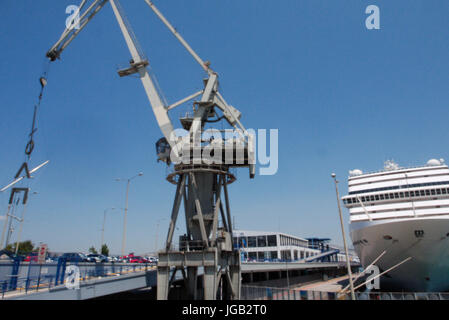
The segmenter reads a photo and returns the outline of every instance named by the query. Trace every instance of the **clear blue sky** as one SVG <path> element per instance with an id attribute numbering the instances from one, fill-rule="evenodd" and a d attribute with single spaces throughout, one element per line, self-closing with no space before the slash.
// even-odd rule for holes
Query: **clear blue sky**
<path id="1" fill-rule="evenodd" d="M 222 92 L 228 101 L 242 111 L 244 125 L 249 128 L 279 128 L 279 172 L 273 176 L 259 176 L 250 181 L 246 171 L 240 170 L 237 181 L 230 189 L 232 209 L 238 228 L 256 230 L 278 230 L 304 237 L 310 236 L 329 237 L 341 244 L 341 239 L 334 187 L 330 174 L 336 172 L 341 181 L 341 194 L 346 194 L 346 180 L 349 169 L 375 170 L 381 168 L 385 160 L 393 158 L 402 166 L 421 164 L 432 158 L 449 158 L 449 59 L 449 2 L 444 0 L 423 1 L 247 0 L 171 0 L 154 2 L 203 58 L 210 61 L 220 76 Z M 161 135 L 139 80 L 131 77 L 123 79 L 116 74 L 117 67 L 126 65 L 130 57 L 109 3 L 62 55 L 62 60 L 51 64 L 49 80 L 40 112 L 33 165 L 48 159 L 52 162 L 37 174 L 31 186 L 39 194 L 31 197 L 22 238 L 47 243 L 52 251 L 85 250 L 92 245 L 99 246 L 103 209 L 110 207 L 125 207 L 125 183 L 114 182 L 115 177 L 129 177 L 142 170 L 145 174 L 132 182 L 130 190 L 127 249 L 139 252 L 151 251 L 155 247 L 157 224 L 159 220 L 159 246 L 165 238 L 175 187 L 166 182 L 164 165 L 156 162 L 154 143 Z M 38 79 L 43 69 L 45 53 L 59 37 L 67 17 L 64 9 L 78 0 L 0 0 L 0 160 L 0 185 L 9 183 L 24 159 L 23 152 L 39 87 Z M 121 1 L 168 101 L 173 102 L 200 89 L 203 72 L 156 17 L 143 1 Z M 104 238 L 113 252 L 120 253 L 123 214 L 117 210 L 109 213 Z M 381 30 L 367 30 L 365 8 L 372 4 L 380 6 Z M 8 192 L 0 195 L 0 211 L 6 211 Z"/>

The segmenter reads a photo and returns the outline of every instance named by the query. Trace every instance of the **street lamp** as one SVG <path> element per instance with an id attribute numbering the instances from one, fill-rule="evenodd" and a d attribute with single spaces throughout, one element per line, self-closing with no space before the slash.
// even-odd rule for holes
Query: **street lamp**
<path id="1" fill-rule="evenodd" d="M 130 178 L 126 179 L 117 178 L 114 180 L 119 181 L 127 181 L 126 196 L 125 208 L 124 221 L 123 231 L 122 248 L 122 256 L 126 255 L 125 254 L 126 234 L 127 213 L 128 209 L 128 201 L 129 187 L 131 180 L 139 176 L 142 176 L 143 174 L 144 173 L 140 172 L 138 174 Z"/>
<path id="2" fill-rule="evenodd" d="M 101 239 L 100 250 L 101 251 L 104 244 L 104 233 L 106 217 L 106 214 L 108 210 L 115 210 L 115 207 L 110 207 L 112 208 L 108 208 L 104 210 L 104 216 L 103 223 L 101 231 L 102 231 Z"/>
<path id="3" fill-rule="evenodd" d="M 166 220 L 166 218 L 161 218 L 157 220 L 157 224 L 155 239 L 155 251 L 157 254 L 158 248 L 158 238 L 159 226 L 161 221 Z"/>
<path id="4" fill-rule="evenodd" d="M 21 235 L 23 227 L 24 218 L 28 202 L 26 202 L 22 211 L 21 217 L 19 221 L 20 223 L 19 231 L 18 236 L 16 242 L 15 254 L 17 255 L 18 253 L 20 242 Z M 36 195 L 39 193 L 35 191 L 30 194 L 32 195 Z"/>
<path id="5" fill-rule="evenodd" d="M 339 213 L 341 227 L 344 246 L 345 253 L 346 257 L 346 261 L 348 273 L 351 292 L 351 296 L 352 300 L 355 300 L 355 296 L 351 270 L 349 258 L 347 245 L 346 242 L 344 226 L 341 209 L 339 192 L 338 189 L 338 182 L 336 178 L 336 174 L 332 173 L 331 175 L 334 180 L 335 184 L 337 200 Z"/>

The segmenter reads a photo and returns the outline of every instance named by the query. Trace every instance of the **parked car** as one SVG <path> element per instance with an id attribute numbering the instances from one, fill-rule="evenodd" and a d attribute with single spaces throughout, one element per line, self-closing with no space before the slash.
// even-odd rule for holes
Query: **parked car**
<path id="1" fill-rule="evenodd" d="M 99 263 L 107 262 L 107 258 L 105 256 L 98 254 L 88 254 L 87 256 L 88 262 L 92 262 Z"/>
<path id="2" fill-rule="evenodd" d="M 36 252 L 32 252 L 31 254 L 26 257 L 23 261 L 28 262 L 37 262 L 38 260 L 38 253 Z"/>
<path id="3" fill-rule="evenodd" d="M 58 257 L 52 256 L 54 257 L 48 256 L 45 261 L 47 263 L 53 263 L 58 261 Z"/>
<path id="4" fill-rule="evenodd" d="M 88 262 L 88 259 L 84 254 L 80 253 L 72 252 L 68 252 L 70 253 L 64 253 L 61 257 L 61 258 L 66 259 L 67 262 Z"/>
<path id="5" fill-rule="evenodd" d="M 134 253 L 130 253 L 130 254 L 124 256 L 120 256 L 119 259 L 120 262 L 127 263 L 131 263 L 131 260 L 136 257 L 135 256 Z"/>
<path id="6" fill-rule="evenodd" d="M 129 260 L 130 263 L 148 263 L 148 260 L 140 256 L 132 256 L 134 257 L 130 257 Z"/>
<path id="7" fill-rule="evenodd" d="M 149 263 L 154 264 L 156 264 L 158 262 L 158 258 L 154 257 L 148 257 L 147 259 Z"/>
<path id="8" fill-rule="evenodd" d="M 106 261 L 104 261 L 110 263 L 115 262 L 114 259 L 114 257 L 110 256 L 104 256 Z"/>

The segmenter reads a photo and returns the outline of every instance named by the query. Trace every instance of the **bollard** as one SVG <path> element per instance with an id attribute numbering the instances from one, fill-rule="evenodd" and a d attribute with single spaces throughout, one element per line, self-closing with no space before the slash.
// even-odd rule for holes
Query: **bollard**
<path id="1" fill-rule="evenodd" d="M 40 290 L 39 289 L 41 276 L 42 264 L 40 264 L 39 273 L 37 282 L 36 291 Z"/>

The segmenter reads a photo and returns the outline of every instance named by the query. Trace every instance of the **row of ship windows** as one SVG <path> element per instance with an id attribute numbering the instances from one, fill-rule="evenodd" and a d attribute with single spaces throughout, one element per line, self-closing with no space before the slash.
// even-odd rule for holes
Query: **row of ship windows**
<path id="1" fill-rule="evenodd" d="M 420 183 L 416 184 L 412 184 L 397 186 L 387 187 L 368 189 L 362 190 L 349 192 L 348 194 L 350 195 L 354 194 L 365 193 L 381 191 L 392 190 L 401 189 L 405 189 L 419 187 L 433 186 L 438 185 L 449 184 L 449 181 L 440 181 L 440 182 Z"/>
<path id="2" fill-rule="evenodd" d="M 388 193 L 375 195 L 365 196 L 358 197 L 362 202 L 373 201 L 385 200 L 405 198 L 414 197 L 428 196 L 439 195 L 444 195 L 449 194 L 449 189 L 444 188 L 442 189 L 432 189 L 422 190 Z M 343 199 L 344 204 L 354 204 L 359 202 L 357 198 L 353 197 L 354 198 L 349 198 Z"/>

